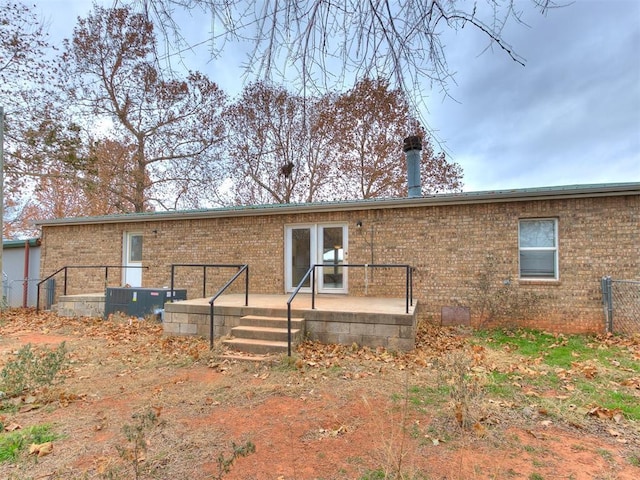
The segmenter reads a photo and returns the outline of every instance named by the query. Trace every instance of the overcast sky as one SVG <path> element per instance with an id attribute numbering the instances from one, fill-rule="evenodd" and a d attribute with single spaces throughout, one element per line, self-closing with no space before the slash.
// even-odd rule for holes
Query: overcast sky
<path id="1" fill-rule="evenodd" d="M 447 59 L 457 83 L 449 85 L 449 99 L 438 90 L 429 93 L 427 118 L 452 160 L 463 167 L 465 191 L 489 190 L 579 184 L 640 181 L 640 0 L 578 0 L 565 8 L 555 9 L 543 16 L 528 8 L 529 2 L 521 0 L 526 26 L 519 25 L 504 31 L 504 38 L 526 62 L 525 68 L 514 62 L 499 49 L 485 50 L 487 43 L 478 32 L 466 28 L 445 38 Z M 37 0 L 38 10 L 50 24 L 49 31 L 54 41 L 70 37 L 78 15 L 85 17 L 91 6 L 90 0 Z M 242 85 L 238 82 L 241 57 L 235 66 L 232 61 L 202 64 L 198 67 L 233 97 Z M 206 35 L 210 21 L 203 15 L 201 32 Z M 113 2 L 104 0 L 99 3 L 108 6 Z M 199 57 L 204 59 L 207 54 L 204 48 Z"/>

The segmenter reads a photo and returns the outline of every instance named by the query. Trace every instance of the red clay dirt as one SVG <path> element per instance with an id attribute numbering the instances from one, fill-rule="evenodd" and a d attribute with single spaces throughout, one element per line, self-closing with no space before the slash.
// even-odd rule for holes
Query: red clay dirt
<path id="1" fill-rule="evenodd" d="M 473 405 L 478 420 L 471 428 L 462 428 L 446 401 L 420 403 L 420 391 L 433 383 L 438 374 L 433 360 L 454 352 L 469 352 L 463 333 L 431 326 L 416 351 L 404 356 L 382 351 L 308 344 L 290 361 L 283 357 L 260 363 L 225 360 L 219 351 L 209 352 L 207 340 L 166 338 L 158 325 L 89 319 L 69 319 L 26 311 L 6 313 L 0 325 L 1 366 L 7 363 L 23 345 L 56 346 L 64 340 L 70 361 L 63 384 L 38 391 L 25 409 L 26 399 L 0 414 L 3 425 L 30 426 L 48 424 L 59 437 L 53 443 L 53 453 L 39 458 L 25 453 L 15 462 L 0 462 L 0 479 L 260 479 L 478 479 L 519 479 L 630 480 L 640 478 L 640 469 L 634 461 L 640 458 L 640 435 L 636 424 L 615 425 L 617 436 L 606 433 L 614 427 L 605 424 L 573 425 L 536 413 L 531 416 L 523 405 L 493 403 L 486 398 Z M 142 430 L 142 449 L 136 452 L 123 427 L 141 425 L 141 417 L 152 411 L 155 424 Z M 233 445 L 244 446 L 249 442 L 255 446 L 255 451 L 230 463 L 228 474 L 220 466 L 232 457 Z"/>

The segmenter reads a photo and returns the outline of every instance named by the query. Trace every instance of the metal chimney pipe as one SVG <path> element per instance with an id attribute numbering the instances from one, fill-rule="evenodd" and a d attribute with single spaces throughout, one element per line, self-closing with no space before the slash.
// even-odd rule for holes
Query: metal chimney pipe
<path id="1" fill-rule="evenodd" d="M 410 136 L 404 139 L 404 143 L 403 150 L 406 155 L 407 167 L 408 197 L 413 198 L 422 196 L 421 188 L 420 169 L 422 144 L 421 143 L 421 137 L 417 136 Z"/>

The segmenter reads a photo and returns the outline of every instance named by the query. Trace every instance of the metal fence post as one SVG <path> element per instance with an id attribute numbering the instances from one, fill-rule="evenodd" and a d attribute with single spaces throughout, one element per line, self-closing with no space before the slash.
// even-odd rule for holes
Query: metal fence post
<path id="1" fill-rule="evenodd" d="M 608 333 L 613 333 L 613 309 L 612 286 L 612 280 L 610 276 L 604 276 L 601 281 L 601 286 L 603 298 L 604 310 L 605 315 L 606 329 Z"/>

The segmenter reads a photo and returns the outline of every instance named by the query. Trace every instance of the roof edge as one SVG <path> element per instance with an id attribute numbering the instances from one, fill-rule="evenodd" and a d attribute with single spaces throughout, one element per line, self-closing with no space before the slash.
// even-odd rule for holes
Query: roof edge
<path id="1" fill-rule="evenodd" d="M 497 203 L 521 201 L 600 197 L 611 196 L 640 195 L 640 182 L 592 185 L 576 185 L 549 187 L 435 194 L 419 197 L 412 197 L 309 203 L 260 205 L 194 210 L 151 212 L 90 217 L 64 218 L 34 221 L 34 226 L 66 226 L 73 225 L 142 222 L 171 221 L 178 220 L 290 214 L 295 213 L 317 213 L 321 212 L 400 208 L 487 203 Z"/>
<path id="2" fill-rule="evenodd" d="M 5 249 L 20 248 L 24 248 L 26 243 L 28 243 L 30 247 L 40 247 L 41 238 L 28 238 L 30 239 L 25 239 L 3 240 L 2 244 L 2 248 Z"/>

